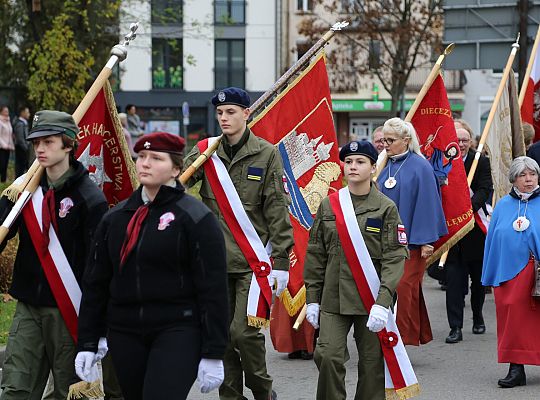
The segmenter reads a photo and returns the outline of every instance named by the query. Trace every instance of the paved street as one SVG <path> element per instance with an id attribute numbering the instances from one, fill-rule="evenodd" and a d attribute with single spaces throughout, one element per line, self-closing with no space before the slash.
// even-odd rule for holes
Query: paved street
<path id="1" fill-rule="evenodd" d="M 417 348 L 408 346 L 407 349 L 422 388 L 422 394 L 416 399 L 433 400 L 505 400 L 510 399 L 531 400 L 540 398 L 540 367 L 526 366 L 527 386 L 505 390 L 497 387 L 497 380 L 506 375 L 508 365 L 497 364 L 496 345 L 495 307 L 492 293 L 487 295 L 484 314 L 488 331 L 483 335 L 473 335 L 471 331 L 472 327 L 472 315 L 469 304 L 466 310 L 464 328 L 464 341 L 454 345 L 443 343 L 449 331 L 446 318 L 445 303 L 445 293 L 439 290 L 437 282 L 426 276 L 424 289 L 434 336 L 434 340 L 427 345 Z M 288 360 L 285 355 L 274 352 L 268 336 L 267 345 L 269 370 L 274 379 L 276 389 L 280 400 L 310 400 L 315 398 L 317 370 L 312 361 Z M 352 336 L 349 336 L 349 350 L 352 358 L 347 364 L 347 386 L 348 398 L 352 399 L 354 395 L 357 355 Z M 194 386 L 189 397 L 190 400 L 217 399 L 217 394 L 201 395 Z M 252 399 L 251 393 L 245 392 L 246 398 Z"/>

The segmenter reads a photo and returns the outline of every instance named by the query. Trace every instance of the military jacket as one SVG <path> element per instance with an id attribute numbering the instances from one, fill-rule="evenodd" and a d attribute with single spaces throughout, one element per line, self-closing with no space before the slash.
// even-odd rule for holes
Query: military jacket
<path id="1" fill-rule="evenodd" d="M 348 264 L 337 231 L 335 217 L 328 198 L 324 198 L 320 206 L 311 229 L 304 271 L 307 303 L 320 303 L 322 311 L 347 315 L 368 315 L 362 302 L 350 268 Z M 352 196 L 357 221 L 381 283 L 375 303 L 387 308 L 392 305 L 394 292 L 403 273 L 404 263 L 408 255 L 407 245 L 404 240 L 398 240 L 398 226 L 401 222 L 396 205 L 373 185 L 366 196 Z"/>
<path id="2" fill-rule="evenodd" d="M 248 139 L 231 160 L 224 150 L 222 142 L 215 153 L 225 165 L 250 220 L 264 245 L 270 242 L 272 249 L 271 255 L 274 261 L 274 268 L 278 270 L 289 270 L 289 252 L 294 243 L 291 223 L 289 217 L 288 207 L 290 199 L 284 188 L 282 162 L 279 154 L 273 145 L 250 132 Z M 192 186 L 198 181 L 202 181 L 200 193 L 203 202 L 217 215 L 224 234 L 226 244 L 228 272 L 249 272 L 250 268 L 243 254 L 237 244 L 219 209 L 216 198 L 204 173 L 202 166 L 194 174 L 187 183 L 188 187 Z M 190 166 L 200 154 L 198 147 L 194 146 L 184 161 L 184 169 Z"/>

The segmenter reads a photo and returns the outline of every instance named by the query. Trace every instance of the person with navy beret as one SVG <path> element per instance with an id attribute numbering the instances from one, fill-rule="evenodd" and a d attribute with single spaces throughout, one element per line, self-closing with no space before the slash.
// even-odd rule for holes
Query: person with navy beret
<path id="1" fill-rule="evenodd" d="M 79 319 L 79 339 L 75 370 L 81 379 L 91 382 L 92 376 L 88 372 L 95 361 L 98 340 L 106 331 L 112 359 L 125 400 L 155 399 L 186 399 L 196 377 L 202 392 L 206 393 L 219 387 L 224 377 L 223 359 L 227 345 L 228 321 L 227 284 L 225 242 L 216 217 L 203 203 L 186 193 L 178 178 L 182 169 L 182 155 L 185 144 L 184 138 L 165 132 L 156 132 L 141 137 L 133 147 L 137 153 L 136 170 L 141 186 L 126 200 L 118 204 L 106 214 L 97 229 L 92 260 L 83 281 L 83 291 Z"/>
<path id="2" fill-rule="evenodd" d="M 220 400 L 244 399 L 243 390 L 244 384 L 252 391 L 254 400 L 275 399 L 277 395 L 272 389 L 272 379 L 267 371 L 265 356 L 265 339 L 259 328 L 269 323 L 268 315 L 248 315 L 248 294 L 262 287 L 256 282 L 252 284 L 252 278 L 257 273 L 257 265 L 248 263 L 243 251 L 247 245 L 237 242 L 221 208 L 225 202 L 217 200 L 216 195 L 224 192 L 229 200 L 235 195 L 235 200 L 239 200 L 247 218 L 257 234 L 262 246 L 271 245 L 272 268 L 267 277 L 271 287 L 277 284 L 276 295 L 280 295 L 288 284 L 289 253 L 294 243 L 291 223 L 289 218 L 288 207 L 290 200 L 284 186 L 282 161 L 276 147 L 265 140 L 254 135 L 246 125 L 250 115 L 250 97 L 243 89 L 231 87 L 220 90 L 211 99 L 216 108 L 216 116 L 223 135 L 215 154 L 223 165 L 230 178 L 229 184 L 216 188 L 217 183 L 207 177 L 204 168 L 197 170 L 187 182 L 188 187 L 201 180 L 200 194 L 204 203 L 219 217 L 226 242 L 230 313 L 230 339 L 224 359 L 225 378 L 220 390 Z M 185 168 L 189 167 L 211 140 L 207 139 L 194 146 L 185 159 Z M 229 192 L 225 191 L 225 187 L 230 187 Z"/>

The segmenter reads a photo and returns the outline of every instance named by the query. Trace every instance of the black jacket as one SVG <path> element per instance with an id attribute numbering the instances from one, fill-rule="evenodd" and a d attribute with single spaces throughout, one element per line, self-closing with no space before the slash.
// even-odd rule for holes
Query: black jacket
<path id="1" fill-rule="evenodd" d="M 108 208 L 107 202 L 103 194 L 89 177 L 88 172 L 79 162 L 75 161 L 71 164 L 75 170 L 62 187 L 55 191 L 55 213 L 58 226 L 58 237 L 64 252 L 77 280 L 81 282 L 96 227 Z M 0 253 L 4 248 L 8 239 L 13 238 L 19 232 L 19 244 L 14 267 L 12 284 L 9 293 L 18 300 L 36 306 L 57 306 L 22 215 L 19 215 L 9 232 L 6 240 L 0 244 Z M 0 200 L 0 221 L 4 221 L 14 204 L 3 196 Z M 65 198 L 71 198 L 73 205 L 64 217 L 59 217 L 60 203 Z M 44 192 L 48 189 L 46 174 L 43 174 L 40 184 Z"/>
<path id="2" fill-rule="evenodd" d="M 478 164 L 471 186 L 473 193 L 471 200 L 473 212 L 477 211 L 481 208 L 485 209 L 485 204 L 491 201 L 491 197 L 493 193 L 493 186 L 489 159 L 481 154 Z M 485 239 L 485 235 L 475 222 L 475 227 L 455 245 L 451 249 L 448 257 L 449 261 L 477 260 L 481 262 L 483 259 Z M 464 164 L 467 175 L 470 170 L 476 153 L 470 149 Z"/>
<path id="3" fill-rule="evenodd" d="M 90 261 L 83 283 L 83 295 L 79 320 L 79 350 L 96 351 L 98 339 L 108 328 L 139 333 L 149 332 L 180 324 L 187 324 L 201 328 L 201 356 L 205 358 L 223 358 L 228 338 L 228 303 L 225 247 L 223 235 L 216 217 L 203 203 L 184 193 L 184 188 L 163 186 L 149 206 L 149 211 L 141 227 L 138 240 L 126 261 L 120 269 L 120 253 L 126 234 L 126 228 L 134 213 L 143 204 L 140 187 L 132 196 L 109 211 L 103 219 L 95 236 L 94 258 Z M 167 224 L 162 222 L 167 215 L 175 217 Z"/>

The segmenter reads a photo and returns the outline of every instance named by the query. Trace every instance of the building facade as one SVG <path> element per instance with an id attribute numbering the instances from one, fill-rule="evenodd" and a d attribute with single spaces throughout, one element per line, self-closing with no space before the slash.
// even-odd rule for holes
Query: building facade
<path id="1" fill-rule="evenodd" d="M 241 0 L 127 0 L 122 3 L 121 18 L 121 32 L 133 21 L 140 21 L 136 40 L 130 44 L 127 61 L 123 62 L 119 72 L 119 87 L 115 94 L 117 105 L 123 110 L 127 104 L 135 104 L 147 132 L 162 130 L 185 135 L 192 141 L 217 133 L 215 111 L 209 100 L 219 89 L 230 86 L 243 87 L 249 92 L 253 102 L 276 81 L 280 67 L 277 55 L 279 51 L 278 39 L 281 35 L 279 1 Z M 189 118 L 185 118 L 182 110 L 184 102 L 189 105 Z"/>

